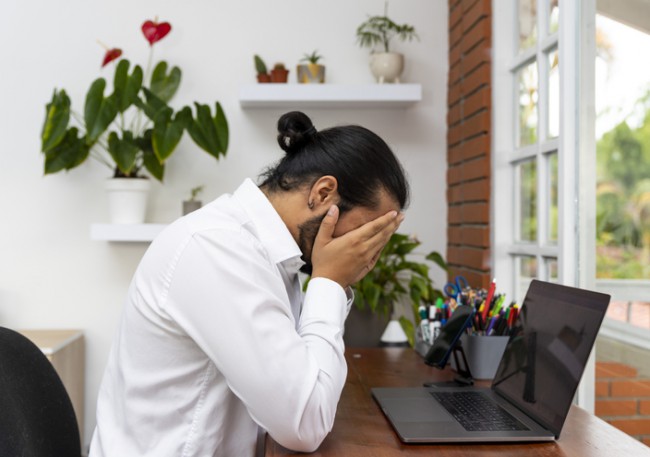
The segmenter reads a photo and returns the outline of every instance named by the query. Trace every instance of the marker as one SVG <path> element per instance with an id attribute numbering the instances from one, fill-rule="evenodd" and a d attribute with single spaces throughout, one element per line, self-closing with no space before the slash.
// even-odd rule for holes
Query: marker
<path id="1" fill-rule="evenodd" d="M 496 287 L 496 279 L 493 279 L 489 287 L 487 296 L 485 301 L 485 305 L 482 311 L 482 318 L 483 322 L 485 322 L 487 317 L 490 306 Z"/>

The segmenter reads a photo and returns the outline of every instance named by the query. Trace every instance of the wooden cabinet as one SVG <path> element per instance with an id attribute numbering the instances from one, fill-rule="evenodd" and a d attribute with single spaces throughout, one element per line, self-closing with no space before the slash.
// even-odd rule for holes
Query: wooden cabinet
<path id="1" fill-rule="evenodd" d="M 62 381 L 67 391 L 73 405 L 79 426 L 80 436 L 84 436 L 83 428 L 84 420 L 85 366 L 85 348 L 83 332 L 77 330 L 18 330 L 37 345 L 51 362 Z"/>

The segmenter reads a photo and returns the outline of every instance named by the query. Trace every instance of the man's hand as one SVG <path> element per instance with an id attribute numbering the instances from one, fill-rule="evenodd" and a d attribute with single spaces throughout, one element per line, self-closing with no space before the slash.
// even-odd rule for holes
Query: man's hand
<path id="1" fill-rule="evenodd" d="M 338 206 L 332 205 L 322 222 L 315 240 L 311 257 L 313 268 L 312 277 L 324 277 L 338 282 L 344 289 L 363 278 L 375 265 L 383 248 L 404 219 L 404 215 L 396 211 L 392 211 L 355 229 L 335 238 L 333 236 L 339 215 Z"/>

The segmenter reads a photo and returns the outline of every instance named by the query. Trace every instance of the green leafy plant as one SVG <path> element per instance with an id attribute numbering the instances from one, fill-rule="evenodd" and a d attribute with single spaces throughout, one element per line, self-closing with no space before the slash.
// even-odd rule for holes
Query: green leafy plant
<path id="1" fill-rule="evenodd" d="M 399 25 L 388 17 L 387 11 L 389 2 L 385 2 L 384 16 L 371 16 L 358 27 L 356 31 L 357 41 L 361 47 L 373 48 L 380 45 L 384 52 L 390 52 L 390 43 L 394 38 L 398 38 L 403 41 L 411 41 L 419 38 L 413 26 L 406 24 Z"/>
<path id="2" fill-rule="evenodd" d="M 115 62 L 112 94 L 104 95 L 108 83 L 102 76 L 92 83 L 86 95 L 83 115 L 71 109 L 71 101 L 64 89 L 55 89 L 51 100 L 46 106 L 46 114 L 41 135 L 41 150 L 44 154 L 44 173 L 49 174 L 74 168 L 82 164 L 88 157 L 92 157 L 112 169 L 115 177 L 144 177 L 141 173 L 143 167 L 153 177 L 162 182 L 164 176 L 165 164 L 176 148 L 186 129 L 196 145 L 217 159 L 226 154 L 229 134 L 227 119 L 220 103 L 216 102 L 214 115 L 208 105 L 195 102 L 195 114 L 188 105 L 176 111 L 167 104 L 176 93 L 181 81 L 181 69 L 175 66 L 171 67 L 164 61 L 159 61 L 148 75 L 152 64 L 153 46 L 171 31 L 170 23 L 147 20 L 142 24 L 142 32 L 150 46 L 149 61 L 146 72 L 138 65 L 132 66 L 127 59 L 118 60 L 122 54 L 122 50 L 117 48 L 107 49 L 102 66 Z M 77 125 L 69 125 L 72 119 Z"/>
<path id="3" fill-rule="evenodd" d="M 368 307 L 371 311 L 389 316 L 395 303 L 400 300 L 409 300 L 416 325 L 420 319 L 418 311 L 420 304 L 433 304 L 438 297 L 443 297 L 442 292 L 434 287 L 433 280 L 429 277 L 430 266 L 434 264 L 446 271 L 448 266 L 440 254 L 434 251 L 424 255 L 418 255 L 415 251 L 422 243 L 415 238 L 404 234 L 394 233 L 383 249 L 375 266 L 363 279 L 353 286 L 355 307 L 362 309 Z M 414 344 L 414 327 L 413 322 L 404 316 L 400 316 L 400 322 L 412 347 Z M 417 256 L 421 256 L 421 261 L 413 258 Z"/>
<path id="4" fill-rule="evenodd" d="M 314 64 L 318 64 L 319 60 L 323 57 L 317 53 L 317 49 L 310 54 L 304 54 L 304 57 L 299 61 L 304 62 L 308 62 Z"/>

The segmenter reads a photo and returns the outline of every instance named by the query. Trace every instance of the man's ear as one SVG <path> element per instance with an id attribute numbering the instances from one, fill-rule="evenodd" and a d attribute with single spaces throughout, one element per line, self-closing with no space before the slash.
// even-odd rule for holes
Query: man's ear
<path id="1" fill-rule="evenodd" d="M 326 175 L 321 177 L 313 184 L 309 194 L 308 206 L 312 209 L 319 210 L 325 208 L 329 209 L 330 206 L 339 202 L 340 198 L 338 192 L 338 182 L 336 178 L 330 175 Z"/>

